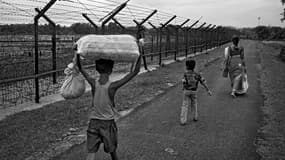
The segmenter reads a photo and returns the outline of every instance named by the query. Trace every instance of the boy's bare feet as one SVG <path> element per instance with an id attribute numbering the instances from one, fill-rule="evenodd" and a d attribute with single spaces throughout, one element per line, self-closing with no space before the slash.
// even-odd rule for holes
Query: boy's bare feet
<path id="1" fill-rule="evenodd" d="M 236 96 L 234 92 L 230 92 L 232 93 L 230 95 L 234 98 L 236 98 Z"/>
<path id="2" fill-rule="evenodd" d="M 208 94 L 210 96 L 212 96 L 212 93 L 209 89 Z"/>

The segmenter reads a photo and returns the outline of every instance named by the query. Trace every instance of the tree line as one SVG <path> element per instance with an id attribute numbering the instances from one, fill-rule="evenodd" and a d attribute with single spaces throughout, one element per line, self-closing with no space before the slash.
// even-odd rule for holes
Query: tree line
<path id="1" fill-rule="evenodd" d="M 285 40 L 285 28 L 283 28 L 275 26 L 256 26 L 258 27 L 250 28 L 245 28 L 241 29 L 241 31 L 243 34 L 248 36 L 249 38 L 261 40 Z"/>
<path id="2" fill-rule="evenodd" d="M 285 28 L 270 26 L 256 26 L 258 27 L 251 28 L 247 28 L 237 29 L 233 27 L 226 27 L 227 30 L 238 30 L 245 36 L 253 39 L 266 40 L 285 40 Z M 99 26 L 96 30 L 96 28 L 87 23 L 75 23 L 70 26 L 68 26 L 56 25 L 56 30 L 57 34 L 61 35 L 88 34 L 101 33 L 101 29 Z M 33 34 L 34 30 L 34 25 L 32 24 L 9 24 L 5 25 L 0 25 L 0 35 L 29 35 Z M 122 31 L 121 27 L 115 23 L 108 23 L 110 24 L 106 25 L 105 30 L 110 33 L 118 33 L 118 31 Z M 46 25 L 39 25 L 38 30 L 39 30 L 39 34 L 51 34 L 53 28 L 48 24 L 44 24 Z M 128 30 L 132 30 L 135 31 L 137 27 L 129 27 L 124 29 Z"/>
<path id="3" fill-rule="evenodd" d="M 75 23 L 70 26 L 68 26 L 56 25 L 56 30 L 57 34 L 64 35 L 84 34 L 88 34 L 95 33 L 96 29 L 94 27 L 87 23 Z M 8 24 L 4 25 L 0 25 L 0 35 L 29 35 L 34 33 L 34 24 Z M 53 27 L 48 24 L 43 24 L 45 25 L 39 25 L 38 30 L 39 34 L 51 34 L 53 29 Z M 106 26 L 106 28 L 104 29 L 113 31 L 122 29 L 116 24 L 114 23 L 110 23 Z M 100 31 L 100 27 L 98 27 L 99 29 Z"/>

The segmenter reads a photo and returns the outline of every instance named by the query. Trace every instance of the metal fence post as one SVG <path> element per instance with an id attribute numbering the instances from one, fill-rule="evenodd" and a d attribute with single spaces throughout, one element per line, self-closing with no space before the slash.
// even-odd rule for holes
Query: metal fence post
<path id="1" fill-rule="evenodd" d="M 52 42 L 52 70 L 55 71 L 57 67 L 57 63 L 55 62 L 57 62 L 56 53 L 56 24 L 49 18 L 44 14 L 42 14 L 42 16 L 45 20 L 49 22 L 49 24 L 53 27 L 52 36 L 52 40 L 51 38 Z M 53 77 L 53 84 L 56 84 L 57 73 L 55 72 L 52 73 Z M 40 10 L 37 8 L 35 8 L 36 12 L 40 13 Z"/>
<path id="2" fill-rule="evenodd" d="M 212 27 L 208 29 L 210 33 L 210 48 L 213 48 L 214 46 L 214 36 L 213 36 L 216 25 L 212 26 Z"/>
<path id="3" fill-rule="evenodd" d="M 159 46 L 159 29 L 150 22 L 147 23 L 151 26 L 152 26 L 152 27 L 156 32 L 156 39 L 155 37 L 156 41 L 156 46 L 155 49 L 156 47 L 156 52 L 160 49 L 158 48 Z M 155 48 L 153 48 L 154 42 L 152 38 L 152 49 L 151 53 L 153 53 L 153 49 Z M 151 60 L 153 60 L 153 55 L 151 55 Z M 152 33 L 152 37 L 153 39 L 153 35 Z"/>
<path id="4" fill-rule="evenodd" d="M 185 52 L 187 56 L 187 49 L 188 51 L 187 44 L 188 38 L 187 37 L 188 35 L 186 31 L 185 34 L 184 38 L 185 46 Z M 187 19 L 179 26 L 182 30 L 183 33 L 183 28 L 182 27 L 191 20 L 189 19 Z M 175 59 L 176 61 L 176 57 L 175 55 Z M 178 51 L 177 54 L 179 54 Z"/>
<path id="5" fill-rule="evenodd" d="M 102 33 L 103 34 L 105 34 L 105 24 L 111 20 L 116 15 L 124 8 L 125 8 L 129 0 L 127 0 L 127 1 L 123 3 L 119 6 L 114 9 L 105 16 L 104 17 L 100 19 L 100 21 L 104 19 L 105 19 L 102 23 L 101 27 Z"/>
<path id="6" fill-rule="evenodd" d="M 191 38 L 190 36 L 191 40 L 191 45 L 190 45 L 192 50 L 191 50 L 195 56 L 196 49 L 195 38 L 194 30 L 192 28 L 190 29 L 189 30 L 190 34 Z"/>
<path id="7" fill-rule="evenodd" d="M 159 51 L 159 44 L 160 30 L 158 29 L 156 29 L 156 52 Z"/>
<path id="8" fill-rule="evenodd" d="M 159 64 L 161 67 L 162 63 L 162 58 L 161 60 L 162 56 L 161 54 L 163 53 L 161 53 L 162 49 L 162 28 L 160 28 L 159 31 Z"/>
<path id="9" fill-rule="evenodd" d="M 39 69 L 38 64 L 38 18 L 34 18 L 34 38 L 35 46 L 34 61 L 34 71 L 35 77 L 34 81 L 35 85 L 35 102 L 38 103 L 39 103 L 39 80 L 37 76 L 39 72 L 38 71 L 38 67 Z"/>
<path id="10" fill-rule="evenodd" d="M 204 38 L 206 37 L 203 37 L 204 35 L 201 29 L 202 29 L 202 27 L 207 23 L 205 22 L 197 28 L 195 28 L 198 32 L 199 30 L 199 36 L 200 34 L 199 38 L 200 37 L 199 43 L 200 47 L 200 52 L 202 52 L 203 48 Z"/>
<path id="11" fill-rule="evenodd" d="M 188 51 L 189 37 L 189 30 L 187 29 L 185 29 L 185 57 L 186 59 L 188 55 Z"/>
<path id="12" fill-rule="evenodd" d="M 136 23 L 137 27 L 137 38 L 138 40 L 143 37 L 143 33 L 144 29 L 143 28 L 143 24 L 153 16 L 157 11 L 158 10 L 155 10 L 151 13 L 145 18 L 140 22 L 135 21 L 137 20 L 132 20 Z M 148 70 L 147 65 L 146 59 L 144 51 L 144 48 L 142 48 L 142 56 L 144 64 L 145 71 L 146 70 Z"/>
<path id="13" fill-rule="evenodd" d="M 165 57 L 168 57 L 168 53 L 171 47 L 170 46 L 170 31 L 166 26 L 166 39 L 165 52 Z"/>
<path id="14" fill-rule="evenodd" d="M 220 43 L 221 43 L 220 38 L 220 33 L 222 29 L 220 26 L 217 28 L 217 43 L 219 44 L 216 44 L 220 47 L 221 46 Z"/>
<path id="15" fill-rule="evenodd" d="M 52 65 L 53 65 L 52 67 L 53 71 L 56 71 L 57 67 L 57 59 L 56 54 L 57 56 L 56 51 L 56 28 L 55 24 L 53 28 L 52 43 L 52 60 L 53 58 L 52 62 L 53 61 Z M 57 82 L 57 73 L 55 72 L 53 72 L 53 84 L 56 84 Z"/>
<path id="16" fill-rule="evenodd" d="M 88 17 L 86 13 L 83 13 L 82 15 L 95 29 L 95 33 L 99 32 L 98 31 L 98 26 Z"/>
<path id="17" fill-rule="evenodd" d="M 193 46 L 194 45 L 193 51 L 194 55 L 197 51 L 196 47 L 197 45 L 197 31 L 192 29 L 193 35 L 193 44 L 194 42 Z"/>
<path id="18" fill-rule="evenodd" d="M 153 53 L 154 49 L 154 37 L 152 32 L 151 35 L 151 48 L 150 52 Z M 153 59 L 153 55 L 151 55 L 151 62 Z"/>
<path id="19" fill-rule="evenodd" d="M 175 30 L 175 34 L 176 32 L 175 37 L 175 50 L 174 59 L 176 62 L 177 58 L 177 55 L 179 51 L 179 28 L 176 27 Z"/>
<path id="20" fill-rule="evenodd" d="M 34 18 L 34 37 L 35 47 L 34 64 L 34 72 L 35 80 L 34 78 L 35 86 L 35 102 L 38 103 L 39 103 L 40 96 L 39 89 L 39 80 L 38 76 L 39 72 L 38 57 L 38 25 L 38 21 L 45 13 L 56 1 L 57 0 L 50 0 L 46 5 Z M 35 10 L 37 11 L 36 7 Z"/>
<path id="21" fill-rule="evenodd" d="M 162 39 L 162 29 L 166 27 L 170 22 L 176 18 L 176 15 L 173 16 L 173 17 L 168 20 L 168 21 L 163 24 L 161 24 L 160 31 L 160 41 L 159 56 L 159 63 L 160 67 L 162 64 L 161 53 L 162 55 L 161 51 L 162 47 L 161 45 Z"/>
<path id="22" fill-rule="evenodd" d="M 141 26 L 137 25 L 137 40 L 139 40 L 139 39 L 144 37 L 142 31 L 143 33 L 143 29 L 144 30 Z M 141 50 L 141 52 L 144 65 L 145 70 L 148 70 L 147 65 L 146 59 L 145 56 L 144 48 L 142 45 Z M 135 20 L 134 21 L 137 23 Z"/>
<path id="23" fill-rule="evenodd" d="M 209 24 L 207 27 L 203 28 L 203 31 L 205 35 L 205 48 L 207 51 L 208 47 L 209 39 L 209 35 L 208 28 L 213 24 Z"/>
<path id="24" fill-rule="evenodd" d="M 185 55 L 187 59 L 188 53 L 189 39 L 190 34 L 189 36 L 189 30 L 196 25 L 199 21 L 198 19 L 197 21 L 196 21 L 190 26 L 186 28 L 185 29 Z M 186 24 L 186 20 L 181 26 L 182 28 L 182 25 Z M 188 19 L 187 21 L 188 22 Z"/>

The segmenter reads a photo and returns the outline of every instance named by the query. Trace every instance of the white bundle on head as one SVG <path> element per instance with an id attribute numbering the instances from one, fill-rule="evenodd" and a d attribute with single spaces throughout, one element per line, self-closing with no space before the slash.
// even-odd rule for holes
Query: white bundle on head
<path id="1" fill-rule="evenodd" d="M 86 35 L 79 39 L 76 43 L 76 49 L 78 54 L 85 58 L 91 58 L 96 60 L 99 59 L 108 59 L 116 61 L 131 62 L 135 61 L 138 58 L 139 54 L 139 48 L 137 43 L 136 38 L 130 35 Z"/>

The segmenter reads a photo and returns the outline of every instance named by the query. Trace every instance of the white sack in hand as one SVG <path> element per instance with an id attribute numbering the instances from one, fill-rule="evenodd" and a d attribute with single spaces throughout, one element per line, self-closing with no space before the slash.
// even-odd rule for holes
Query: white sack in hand
<path id="1" fill-rule="evenodd" d="M 136 61 L 140 53 L 139 54 L 139 49 L 136 38 L 130 35 L 87 35 L 82 37 L 77 41 L 75 45 L 76 45 L 77 53 L 81 55 L 82 57 L 87 58 L 91 58 L 95 60 L 98 59 L 110 59 L 115 61 L 132 62 Z"/>
<path id="2" fill-rule="evenodd" d="M 78 98 L 79 97 L 83 95 L 85 91 L 85 81 L 84 79 L 73 66 L 73 65 L 69 64 L 68 68 L 66 68 L 64 72 L 66 75 L 65 81 L 60 89 L 60 94 L 66 99 Z"/>
<path id="3" fill-rule="evenodd" d="M 245 94 L 247 91 L 249 87 L 248 81 L 247 78 L 247 74 L 241 74 L 235 78 L 235 81 L 239 82 L 238 83 L 238 85 L 235 92 L 238 94 Z"/>

